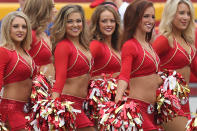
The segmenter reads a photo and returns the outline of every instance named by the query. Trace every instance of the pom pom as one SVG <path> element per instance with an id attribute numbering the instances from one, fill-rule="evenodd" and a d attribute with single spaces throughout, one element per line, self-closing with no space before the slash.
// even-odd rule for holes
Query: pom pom
<path id="1" fill-rule="evenodd" d="M 44 75 L 40 74 L 38 75 L 34 78 L 33 83 L 31 97 L 31 101 L 33 104 L 37 103 L 37 101 L 44 99 L 48 97 L 50 97 L 51 91 L 52 86 L 51 85 L 47 78 Z"/>
<path id="2" fill-rule="evenodd" d="M 25 118 L 29 120 L 26 127 L 30 130 L 39 130 L 43 131 L 48 130 L 54 130 L 56 129 L 61 130 L 65 130 L 65 128 L 69 130 L 75 130 L 75 125 L 76 113 L 80 113 L 82 111 L 78 110 L 77 110 L 72 107 L 73 102 L 67 101 L 62 101 L 58 98 L 54 100 L 51 97 L 50 92 L 51 86 L 44 75 L 39 75 L 33 80 L 33 84 L 31 98 L 32 105 L 33 103 L 32 109 L 28 116 Z"/>
<path id="3" fill-rule="evenodd" d="M 98 113 L 100 109 L 99 107 L 98 109 L 98 104 L 101 103 L 105 102 L 114 101 L 116 93 L 117 87 L 117 79 L 112 77 L 112 75 L 110 75 L 107 77 L 104 73 L 103 75 L 103 79 L 100 78 L 100 79 L 91 80 L 89 86 L 87 98 L 84 109 L 86 113 L 92 121 L 96 122 L 98 118 Z M 125 96 L 127 96 L 126 92 L 124 95 Z"/>
<path id="4" fill-rule="evenodd" d="M 188 98 L 190 91 L 187 85 L 186 86 L 186 82 L 184 79 L 180 74 L 175 71 L 169 70 L 166 71 L 157 73 L 161 76 L 161 77 L 163 80 L 163 84 L 157 90 L 157 94 L 156 92 L 157 98 L 157 119 L 157 123 L 160 124 L 163 122 L 166 122 L 177 116 L 177 115 L 184 116 L 184 113 L 181 108 L 181 102 L 187 99 L 189 99 Z"/>
<path id="5" fill-rule="evenodd" d="M 8 131 L 8 130 L 5 126 L 5 124 L 2 119 L 2 115 L 0 113 L 0 131 Z"/>
<path id="6" fill-rule="evenodd" d="M 68 101 L 62 102 L 58 99 L 53 100 L 52 99 L 48 99 L 44 100 L 41 100 L 36 103 L 32 108 L 32 112 L 31 112 L 29 117 L 26 118 L 29 120 L 28 126 L 29 130 L 30 129 L 38 130 L 36 129 L 43 130 L 48 130 L 61 129 L 63 130 L 66 126 L 66 129 L 73 130 L 75 129 L 75 125 L 74 120 L 76 119 L 75 114 L 76 113 L 80 113 L 80 111 L 79 110 L 75 110 L 71 105 L 74 103 Z"/>
<path id="7" fill-rule="evenodd" d="M 196 113 L 195 117 L 189 120 L 186 126 L 186 131 L 196 131 L 197 129 L 197 115 Z"/>
<path id="8" fill-rule="evenodd" d="M 164 81 L 163 84 L 163 88 L 165 91 L 170 90 L 174 96 L 175 95 L 178 98 L 180 102 L 188 99 L 190 92 L 189 86 L 187 85 L 185 80 L 180 73 L 175 72 L 177 71 L 170 70 L 166 70 L 168 71 L 160 72 L 159 73 L 159 74 L 163 80 Z"/>
<path id="9" fill-rule="evenodd" d="M 130 100 L 125 100 L 123 101 L 119 101 L 116 105 L 114 101 L 113 103 L 112 101 L 100 103 L 98 106 L 99 106 L 100 110 L 98 114 L 98 124 L 99 130 L 122 130 L 137 131 L 135 130 L 141 131 L 142 129 L 142 116 L 141 116 L 139 107 L 134 101 Z"/>
<path id="10" fill-rule="evenodd" d="M 95 121 L 98 126 L 98 130 L 104 131 L 105 130 L 132 130 L 130 131 L 138 130 L 142 130 L 142 119 L 139 108 L 134 102 L 130 100 L 126 101 L 126 96 L 128 96 L 129 95 L 125 93 L 123 96 L 124 101 L 119 101 L 116 105 L 114 101 L 116 95 L 117 85 L 117 79 L 116 79 L 111 76 L 106 77 L 108 76 L 103 75 L 103 79 L 96 79 L 91 81 L 89 87 L 89 92 L 87 97 L 89 112 L 91 120 Z"/>

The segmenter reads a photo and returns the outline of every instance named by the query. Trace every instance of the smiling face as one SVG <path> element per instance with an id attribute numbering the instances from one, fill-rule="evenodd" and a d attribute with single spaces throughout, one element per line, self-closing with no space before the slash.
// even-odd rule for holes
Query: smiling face
<path id="1" fill-rule="evenodd" d="M 116 21 L 114 16 L 113 13 L 107 10 L 104 11 L 100 14 L 99 27 L 102 34 L 106 37 L 111 37 L 115 30 L 116 25 Z"/>
<path id="2" fill-rule="evenodd" d="M 180 3 L 177 8 L 177 10 L 174 18 L 172 23 L 173 27 L 180 31 L 182 31 L 186 29 L 187 29 L 188 26 L 190 22 L 191 17 L 190 10 L 188 5 L 184 3 Z"/>
<path id="3" fill-rule="evenodd" d="M 12 40 L 16 45 L 20 45 L 23 40 L 25 39 L 27 32 L 27 27 L 26 22 L 23 18 L 19 17 L 15 17 L 12 22 L 10 28 L 10 36 Z"/>
<path id="4" fill-rule="evenodd" d="M 82 18 L 80 13 L 78 12 L 74 12 L 69 15 L 68 16 L 67 22 L 66 25 L 66 34 L 68 38 L 75 38 L 80 36 L 78 35 L 82 32 L 83 26 Z"/>
<path id="5" fill-rule="evenodd" d="M 150 6 L 152 7 L 149 7 L 145 10 L 141 20 L 138 26 L 141 30 L 142 31 L 146 33 L 152 32 L 150 31 L 153 29 L 155 22 L 155 12 L 154 7 Z"/>

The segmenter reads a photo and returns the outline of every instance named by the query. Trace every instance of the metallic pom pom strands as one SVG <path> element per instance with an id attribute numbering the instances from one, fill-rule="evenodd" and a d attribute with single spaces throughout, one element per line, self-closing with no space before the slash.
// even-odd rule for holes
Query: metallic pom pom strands
<path id="1" fill-rule="evenodd" d="M 103 75 L 103 79 L 96 79 L 91 81 L 90 83 L 89 90 L 87 98 L 87 103 L 85 108 L 88 112 L 87 113 L 90 117 L 92 121 L 96 122 L 99 131 L 107 131 L 111 130 L 116 131 L 120 130 L 131 131 L 142 131 L 142 119 L 138 105 L 131 100 L 126 101 L 128 100 L 126 98 L 127 94 L 125 93 L 123 97 L 124 101 L 121 101 L 117 103 L 113 102 L 116 94 L 117 86 L 117 80 L 111 76 L 106 77 L 108 76 Z"/>
<path id="2" fill-rule="evenodd" d="M 8 130 L 5 126 L 5 124 L 2 120 L 2 115 L 0 113 L 0 131 L 8 131 Z"/>
<path id="3" fill-rule="evenodd" d="M 184 116 L 184 113 L 181 108 L 181 104 L 185 104 L 185 103 L 189 96 L 190 90 L 184 79 L 180 74 L 175 71 L 170 70 L 166 70 L 166 71 L 157 73 L 161 76 L 162 80 L 163 78 L 163 83 L 157 91 L 157 123 L 159 124 L 163 122 L 166 122 L 177 116 L 177 115 Z"/>
<path id="4" fill-rule="evenodd" d="M 186 126 L 186 131 L 197 131 L 197 114 L 195 114 L 195 117 L 191 118 L 188 122 Z"/>
<path id="5" fill-rule="evenodd" d="M 64 129 L 71 130 L 75 130 L 75 125 L 76 113 L 81 113 L 81 111 L 77 110 L 72 107 L 73 102 L 67 101 L 63 101 L 62 102 L 60 98 L 55 99 L 55 100 L 51 98 L 50 92 L 51 86 L 45 76 L 41 74 L 37 76 L 33 82 L 32 93 L 31 95 L 32 109 L 28 116 L 26 118 L 28 119 L 27 128 L 30 130 L 38 130 L 42 131 L 51 130 L 57 130 L 55 129 L 62 130 L 66 130 Z"/>

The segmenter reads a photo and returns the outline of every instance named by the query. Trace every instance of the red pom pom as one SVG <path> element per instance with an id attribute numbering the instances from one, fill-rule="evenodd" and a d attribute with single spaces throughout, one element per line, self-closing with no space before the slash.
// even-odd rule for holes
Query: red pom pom
<path id="1" fill-rule="evenodd" d="M 197 130 L 197 114 L 195 115 L 196 117 L 193 118 L 189 120 L 186 126 L 186 131 L 196 131 Z"/>
<path id="2" fill-rule="evenodd" d="M 65 128 L 69 130 L 75 130 L 75 125 L 76 113 L 79 113 L 80 111 L 73 108 L 72 106 L 73 102 L 67 101 L 63 101 L 62 102 L 60 98 L 55 99 L 55 100 L 51 98 L 50 92 L 51 86 L 49 82 L 50 81 L 47 81 L 46 77 L 42 75 L 39 75 L 34 79 L 33 84 L 31 97 L 31 101 L 33 105 L 31 111 L 27 117 L 28 121 L 27 126 L 26 124 L 27 129 L 32 130 L 39 130 L 43 131 L 59 129 L 57 130 L 65 130 Z"/>
<path id="3" fill-rule="evenodd" d="M 163 80 L 163 84 L 158 88 L 156 93 L 157 97 L 157 123 L 160 124 L 163 122 L 168 122 L 166 121 L 170 120 L 178 115 L 183 116 L 185 116 L 183 111 L 181 108 L 181 101 L 188 98 L 190 91 L 187 85 L 186 86 L 186 82 L 184 79 L 180 74 L 175 71 L 170 70 L 166 70 L 166 71 L 157 73 L 161 76 L 161 77 Z"/>

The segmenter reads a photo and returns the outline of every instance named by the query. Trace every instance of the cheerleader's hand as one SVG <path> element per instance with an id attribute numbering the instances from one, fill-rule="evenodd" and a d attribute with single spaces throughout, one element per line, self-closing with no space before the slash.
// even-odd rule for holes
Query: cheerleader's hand
<path id="1" fill-rule="evenodd" d="M 115 103 L 117 103 L 122 100 L 122 95 L 117 94 L 115 98 Z"/>
<path id="2" fill-rule="evenodd" d="M 56 92 L 53 92 L 52 94 L 52 98 L 55 99 L 61 96 L 60 95 L 60 94 Z"/>
<path id="3" fill-rule="evenodd" d="M 126 81 L 122 80 L 118 80 L 117 90 L 115 99 L 115 103 L 117 103 L 117 102 L 122 100 L 123 95 L 125 91 L 128 86 L 128 83 Z"/>

